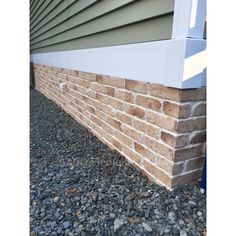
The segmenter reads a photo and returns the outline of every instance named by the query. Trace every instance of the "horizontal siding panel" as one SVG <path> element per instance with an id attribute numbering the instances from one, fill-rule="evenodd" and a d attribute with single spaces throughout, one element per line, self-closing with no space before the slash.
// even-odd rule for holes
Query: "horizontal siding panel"
<path id="1" fill-rule="evenodd" d="M 73 0 L 55 1 L 45 0 L 43 5 L 40 0 L 36 0 L 32 5 L 32 10 L 36 14 L 33 18 L 31 14 L 31 21 L 30 34 L 31 32 L 30 46 L 31 52 L 43 52 L 69 50 L 87 48 L 110 46 L 133 43 L 162 40 L 171 38 L 172 31 L 174 4 L 174 0 L 121 0 L 117 1 L 109 0 L 81 0 L 77 1 Z M 46 8 L 44 4 L 48 4 Z"/>
<path id="2" fill-rule="evenodd" d="M 60 1 L 57 1 L 57 6 L 55 7 L 49 12 L 41 17 L 41 20 L 36 23 L 35 24 L 35 25 L 31 27 L 31 38 L 32 36 L 32 35 L 36 34 L 38 35 L 40 30 L 42 31 L 43 29 L 43 32 L 45 28 L 50 22 L 51 21 L 55 21 L 56 18 L 62 14 L 67 15 L 62 19 L 64 20 L 68 18 L 69 16 L 69 12 L 67 8 L 72 7 L 72 6 L 75 7 L 73 4 L 77 1 L 75 0 L 71 0 L 68 2 L 62 0 L 62 2 L 58 3 Z M 86 4 L 85 4 L 87 8 L 88 3 L 87 2 L 93 1 L 93 2 L 98 0 L 87 0 Z M 79 2 L 82 6 L 84 0 L 83 0 Z"/>
<path id="3" fill-rule="evenodd" d="M 44 21 L 45 17 L 49 14 L 50 14 L 50 12 L 56 8 L 57 8 L 62 5 L 62 10 L 64 10 L 67 6 L 67 2 L 63 0 L 59 1 L 60 0 L 54 1 L 56 0 L 50 2 L 50 3 L 42 13 L 41 11 L 41 15 L 40 13 L 37 18 L 33 20 L 32 18 L 31 27 L 32 32 L 33 30 L 37 25 L 38 24 L 43 21 Z"/>
<path id="4" fill-rule="evenodd" d="M 164 4 L 160 7 L 156 6 L 157 0 L 148 0 L 148 2 L 143 1 L 139 1 L 117 10 L 88 22 L 88 23 L 80 25 L 79 26 L 66 31 L 59 34 L 55 35 L 54 30 L 50 31 L 51 36 L 50 38 L 50 34 L 46 39 L 38 43 L 33 40 L 31 42 L 32 46 L 35 47 L 42 46 L 46 46 L 50 44 L 50 43 L 54 44 L 58 43 L 93 34 L 109 30 L 134 23 L 165 14 L 169 13 L 172 9 L 171 4 Z M 164 3 L 163 1 L 160 3 Z M 167 3 L 168 1 L 164 2 Z"/>
<path id="5" fill-rule="evenodd" d="M 37 31 L 38 32 L 30 37 L 33 39 L 45 32 L 48 32 L 41 36 L 41 41 L 42 39 L 46 39 L 50 34 L 49 30 L 53 28 L 54 28 L 53 31 L 57 32 L 55 31 L 61 32 L 67 30 L 80 24 L 84 22 L 88 21 L 119 7 L 130 2 L 132 2 L 135 0 L 125 0 L 113 1 L 107 0 L 98 2 L 97 0 L 86 0 L 85 2 L 81 1 L 80 3 L 80 1 L 68 8 L 68 16 L 66 17 L 61 17 L 60 15 L 41 29 Z M 82 12 L 81 11 L 88 6 L 92 6 Z M 66 20 L 66 18 L 70 18 L 71 19 Z"/>
<path id="6" fill-rule="evenodd" d="M 47 0 L 43 1 L 39 1 L 39 5 L 38 3 L 37 5 L 32 11 L 31 13 L 30 11 L 30 18 L 33 19 L 34 18 L 36 13 L 41 12 L 44 7 L 48 5 L 48 3 L 49 3 L 53 0 Z"/>
<path id="7" fill-rule="evenodd" d="M 148 20 L 134 24 L 104 32 L 81 38 L 52 45 L 40 48 L 40 47 L 36 49 L 32 49 L 31 53 L 37 53 L 61 51 L 80 49 L 99 47 L 112 46 L 124 44 L 137 43 L 152 41 L 161 40 L 169 38 L 171 34 L 173 16 L 172 14 Z"/>

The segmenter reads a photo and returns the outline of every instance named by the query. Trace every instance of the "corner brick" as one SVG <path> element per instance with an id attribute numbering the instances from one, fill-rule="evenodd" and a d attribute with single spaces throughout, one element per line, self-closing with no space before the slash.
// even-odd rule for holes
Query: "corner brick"
<path id="1" fill-rule="evenodd" d="M 185 171 L 189 171 L 197 169 L 203 168 L 205 158 L 201 157 L 199 158 L 187 161 L 185 169 Z"/>
<path id="2" fill-rule="evenodd" d="M 189 147 L 189 148 L 178 149 L 175 151 L 175 155 L 174 160 L 177 161 L 184 160 L 195 157 L 200 157 L 202 154 L 202 145 L 198 145 L 198 146 Z"/>
<path id="3" fill-rule="evenodd" d="M 183 135 L 175 136 L 171 134 L 164 131 L 161 132 L 161 137 L 162 141 L 171 146 L 175 148 L 180 148 L 186 146 L 188 144 L 189 136 L 190 135 Z"/>
<path id="4" fill-rule="evenodd" d="M 194 120 L 192 119 L 188 119 L 186 120 L 182 120 L 178 121 L 177 125 L 175 127 L 175 131 L 179 132 L 180 133 L 185 132 L 189 132 L 193 130 L 194 130 Z"/>
<path id="5" fill-rule="evenodd" d="M 150 109 L 156 111 L 160 111 L 161 106 L 161 102 L 159 100 L 152 98 L 140 95 L 137 95 L 136 100 L 136 104 L 144 107 L 145 108 Z"/>
<path id="6" fill-rule="evenodd" d="M 206 117 L 201 117 L 194 120 L 194 130 L 199 130 L 206 129 Z"/>
<path id="7" fill-rule="evenodd" d="M 179 101 L 180 99 L 180 90 L 175 88 L 166 87 L 158 84 L 150 84 L 150 95 L 153 96 L 158 97 L 175 101 Z"/>
<path id="8" fill-rule="evenodd" d="M 193 116 L 205 116 L 206 114 L 206 103 L 202 103 L 198 104 L 194 109 L 193 112 Z"/>
<path id="9" fill-rule="evenodd" d="M 201 177 L 202 171 L 200 170 L 196 170 L 196 171 L 182 175 L 174 177 L 173 176 L 172 182 L 171 188 L 172 186 L 172 188 L 177 186 L 198 181 Z"/>
<path id="10" fill-rule="evenodd" d="M 164 172 L 158 167 L 145 160 L 143 160 L 143 165 L 144 169 L 154 176 L 164 184 L 168 186 L 171 186 L 171 178 Z"/>
<path id="11" fill-rule="evenodd" d="M 190 143 L 193 144 L 201 143 L 206 141 L 206 131 L 202 131 L 202 132 L 195 133 L 192 137 Z"/>
<path id="12" fill-rule="evenodd" d="M 206 100 L 206 89 L 204 86 L 203 88 L 193 89 L 187 89 L 181 90 L 181 101 L 191 101 L 202 100 Z"/>
<path id="13" fill-rule="evenodd" d="M 160 168 L 164 170 L 170 175 L 172 175 L 173 169 L 173 164 L 169 162 L 169 161 L 162 157 L 157 155 L 156 158 L 156 165 L 160 167 Z"/>
<path id="14" fill-rule="evenodd" d="M 183 105 L 179 104 L 177 104 L 165 101 L 163 105 L 163 110 L 165 113 L 165 114 L 178 118 L 186 118 L 190 116 L 191 110 L 191 106 L 188 104 Z"/>
<path id="15" fill-rule="evenodd" d="M 142 93 L 147 94 L 148 94 L 149 84 L 144 82 L 137 81 L 131 80 L 125 80 L 125 88 L 128 90 Z"/>

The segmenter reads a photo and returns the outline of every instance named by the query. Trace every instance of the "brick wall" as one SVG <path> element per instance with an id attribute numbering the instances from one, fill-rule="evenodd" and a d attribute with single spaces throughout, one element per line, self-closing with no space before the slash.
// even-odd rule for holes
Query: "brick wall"
<path id="1" fill-rule="evenodd" d="M 160 85 L 151 83 L 134 81 L 118 78 L 47 66 L 45 65 L 34 64 L 35 82 L 36 89 L 41 92 L 60 106 L 76 120 L 88 128 L 103 142 L 107 144 L 110 148 L 115 149 L 123 155 L 132 163 L 144 172 L 152 180 L 171 189 L 175 186 L 196 181 L 200 178 L 206 150 L 206 92 L 205 88 L 197 89 L 183 90 L 165 87 Z M 60 91 L 59 84 L 65 82 L 67 86 L 65 91 Z"/>

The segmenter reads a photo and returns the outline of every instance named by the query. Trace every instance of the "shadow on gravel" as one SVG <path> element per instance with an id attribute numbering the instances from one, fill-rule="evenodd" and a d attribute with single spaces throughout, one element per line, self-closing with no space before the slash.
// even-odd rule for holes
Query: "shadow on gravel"
<path id="1" fill-rule="evenodd" d="M 30 110 L 30 230 L 30 235 L 104 235 L 182 235 L 201 235 L 206 226 L 206 201 L 205 196 L 201 194 L 198 185 L 189 185 L 170 191 L 151 182 L 131 165 L 117 152 L 111 150 L 84 127 L 78 123 L 55 104 L 37 91 L 31 89 Z"/>

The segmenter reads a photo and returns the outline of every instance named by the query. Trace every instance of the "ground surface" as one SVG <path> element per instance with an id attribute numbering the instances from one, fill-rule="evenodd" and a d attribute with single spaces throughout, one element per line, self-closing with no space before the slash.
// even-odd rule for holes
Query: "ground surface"
<path id="1" fill-rule="evenodd" d="M 41 94 L 31 90 L 30 153 L 30 229 L 31 235 L 119 235 L 195 235 L 201 235 L 205 228 L 206 206 L 205 196 L 200 193 L 198 185 L 188 185 L 171 191 L 152 183 L 116 152 L 111 150 L 86 129 L 75 121 L 56 105 Z"/>

